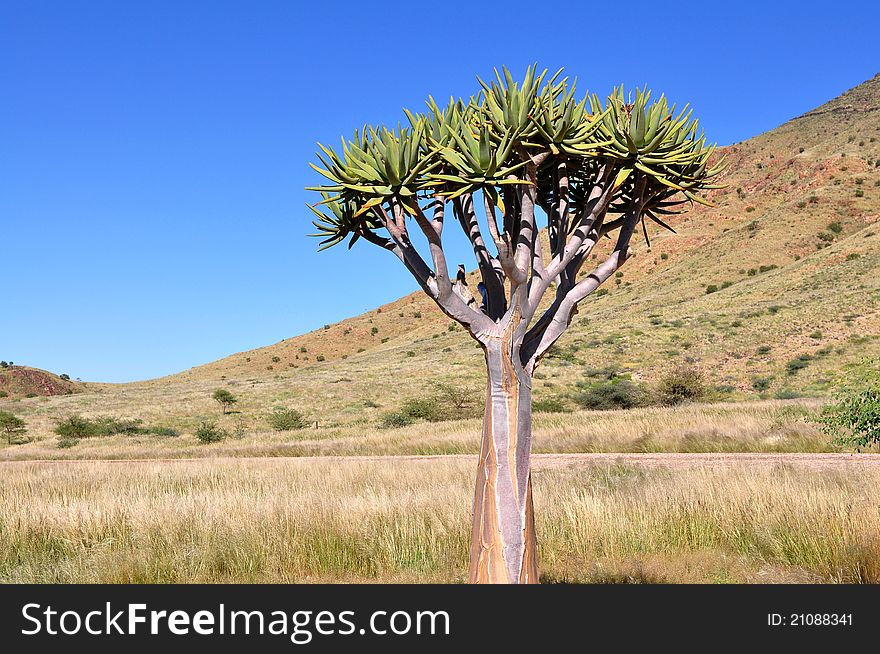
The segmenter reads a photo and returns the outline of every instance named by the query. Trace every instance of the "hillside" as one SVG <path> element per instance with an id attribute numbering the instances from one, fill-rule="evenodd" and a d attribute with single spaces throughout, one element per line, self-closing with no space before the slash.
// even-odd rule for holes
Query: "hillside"
<path id="1" fill-rule="evenodd" d="M 76 383 L 44 370 L 24 366 L 10 365 L 8 366 L 0 367 L 0 393 L 2 397 L 15 398 L 21 398 L 42 396 L 66 395 L 81 391 L 80 386 Z"/>
<path id="2" fill-rule="evenodd" d="M 684 358 L 715 371 L 717 383 L 750 392 L 754 377 L 774 377 L 771 388 L 822 389 L 829 375 L 857 358 L 877 351 L 880 328 L 877 307 L 880 264 L 880 167 L 880 74 L 830 102 L 767 133 L 722 149 L 730 164 L 724 180 L 728 187 L 710 194 L 715 208 L 696 207 L 672 223 L 678 234 L 653 233 L 651 247 L 642 242 L 635 244 L 635 255 L 607 296 L 587 299 L 570 332 L 559 343 L 567 359 L 593 367 L 615 366 L 646 378 Z M 370 369 L 378 360 L 391 367 L 399 380 L 418 380 L 427 360 L 436 365 L 445 348 L 452 348 L 461 365 L 479 371 L 480 358 L 467 356 L 472 345 L 423 295 L 417 293 L 362 315 L 271 346 L 237 354 L 167 379 L 173 381 L 233 378 L 286 379 L 303 382 L 330 369 Z M 786 362 L 802 354 L 817 355 L 817 361 L 795 375 L 785 373 Z M 707 295 L 707 286 L 714 284 L 722 290 Z"/>
<path id="3" fill-rule="evenodd" d="M 650 245 L 634 239 L 634 255 L 604 294 L 588 298 L 556 349 L 539 365 L 534 388 L 535 399 L 567 402 L 575 384 L 608 367 L 651 382 L 671 367 L 686 362 L 702 369 L 720 400 L 826 394 L 847 367 L 867 356 L 880 356 L 880 83 L 879 75 L 832 101 L 755 138 L 722 149 L 730 164 L 724 178 L 726 188 L 712 192 L 713 208 L 698 206 L 671 221 L 678 234 L 653 230 Z M 297 408 L 324 427 L 376 425 L 382 412 L 396 408 L 406 398 L 427 394 L 435 381 L 456 382 L 479 395 L 483 379 L 482 359 L 473 341 L 418 292 L 364 314 L 270 346 L 244 352 L 161 379 L 122 385 L 89 385 L 89 393 L 40 404 L 35 397 L 21 404 L 50 431 L 51 419 L 76 411 L 143 418 L 147 421 L 191 430 L 202 416 L 215 415 L 217 406 L 209 397 L 214 387 L 227 386 L 239 397 L 238 414 L 222 418 L 230 426 L 265 430 L 265 418 L 277 407 Z"/>

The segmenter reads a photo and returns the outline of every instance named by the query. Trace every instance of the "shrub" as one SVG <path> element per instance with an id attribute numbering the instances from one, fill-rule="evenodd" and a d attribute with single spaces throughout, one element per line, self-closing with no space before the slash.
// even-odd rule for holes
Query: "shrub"
<path id="1" fill-rule="evenodd" d="M 763 265 L 759 266 L 759 273 L 763 273 L 774 270 L 778 268 L 778 265 L 774 264 L 770 264 L 768 265 Z"/>
<path id="2" fill-rule="evenodd" d="M 289 431 L 303 429 L 311 425 L 310 423 L 301 412 L 294 409 L 285 409 L 281 410 L 277 410 L 269 416 L 268 421 L 271 427 L 277 431 Z"/>
<path id="3" fill-rule="evenodd" d="M 860 253 L 855 252 L 848 254 L 846 257 L 846 261 L 852 261 L 860 258 Z"/>
<path id="4" fill-rule="evenodd" d="M 304 346 L 302 346 L 299 348 L 299 352 L 302 353 L 307 353 L 308 349 Z"/>
<path id="5" fill-rule="evenodd" d="M 660 254 L 661 261 L 662 260 L 666 260 L 669 258 L 669 254 L 665 252 L 664 252 Z"/>
<path id="6" fill-rule="evenodd" d="M 195 431 L 195 435 L 198 440 L 205 444 L 217 442 L 224 440 L 228 435 L 225 430 L 217 426 L 216 422 L 208 421 L 201 421 Z"/>
<path id="7" fill-rule="evenodd" d="M 656 389 L 657 397 L 661 404 L 668 405 L 676 405 L 686 401 L 693 401 L 702 398 L 705 394 L 705 386 L 702 371 L 692 366 L 680 365 L 669 372 L 661 379 Z"/>
<path id="8" fill-rule="evenodd" d="M 316 357 L 316 361 L 321 362 L 325 361 L 326 360 L 324 355 L 319 355 Z"/>
<path id="9" fill-rule="evenodd" d="M 609 293 L 608 289 L 604 288 L 600 288 L 595 291 L 594 295 L 597 297 L 601 297 L 606 295 Z"/>
<path id="10" fill-rule="evenodd" d="M 774 394 L 774 398 L 782 400 L 792 399 L 796 399 L 804 396 L 803 394 L 793 389 L 788 388 L 784 388 L 779 390 Z"/>
<path id="11" fill-rule="evenodd" d="M 4 391 L 0 391 L 0 398 L 5 398 L 9 396 L 8 392 Z"/>
<path id="12" fill-rule="evenodd" d="M 864 197 L 864 190 L 860 188 L 858 189 L 856 189 L 854 195 L 859 198 Z"/>
<path id="13" fill-rule="evenodd" d="M 399 412 L 413 419 L 423 419 L 430 422 L 437 422 L 449 419 L 448 410 L 433 398 L 411 398 L 406 400 L 401 408 Z"/>
<path id="14" fill-rule="evenodd" d="M 763 345 L 758 347 L 756 351 L 758 355 L 763 355 L 769 353 L 772 349 L 772 347 L 768 345 Z"/>
<path id="15" fill-rule="evenodd" d="M 650 397 L 644 386 L 637 384 L 626 378 L 614 376 L 613 378 L 604 381 L 586 382 L 578 382 L 579 392 L 572 395 L 572 400 L 584 409 L 597 410 L 628 409 L 648 404 Z"/>
<path id="16" fill-rule="evenodd" d="M 0 429 L 9 444 L 19 440 L 26 432 L 26 425 L 25 421 L 11 413 L 4 411 L 0 411 Z"/>
<path id="17" fill-rule="evenodd" d="M 371 399 L 366 399 L 363 403 L 364 407 L 369 408 L 376 408 L 380 407 L 380 404 Z"/>
<path id="18" fill-rule="evenodd" d="M 79 443 L 79 439 L 70 437 L 60 437 L 57 442 L 57 447 L 64 449 L 72 447 Z"/>
<path id="19" fill-rule="evenodd" d="M 421 312 L 414 312 L 413 317 L 417 319 L 420 319 L 422 316 Z"/>
<path id="20" fill-rule="evenodd" d="M 714 284 L 711 284 L 706 286 L 705 293 L 708 294 L 714 293 L 718 291 L 718 286 Z"/>
<path id="21" fill-rule="evenodd" d="M 371 335 L 374 335 L 378 333 L 379 329 L 375 326 L 373 326 L 370 331 Z"/>
<path id="22" fill-rule="evenodd" d="M 416 353 L 413 351 L 407 351 L 405 356 L 411 358 L 416 356 Z"/>
<path id="23" fill-rule="evenodd" d="M 752 387 L 755 391 L 762 392 L 766 391 L 770 388 L 772 381 L 772 377 L 754 377 L 751 383 Z"/>
<path id="24" fill-rule="evenodd" d="M 382 415 L 380 422 L 380 426 L 386 428 L 400 428 L 412 424 L 415 420 L 415 419 L 399 411 L 397 412 L 388 412 Z"/>
<path id="25" fill-rule="evenodd" d="M 789 360 L 786 364 L 786 370 L 789 375 L 792 375 L 805 368 L 809 365 L 809 362 L 813 360 L 813 356 L 809 354 L 803 354 L 795 359 Z"/>
<path id="26" fill-rule="evenodd" d="M 82 417 L 78 415 L 72 415 L 67 418 L 56 425 L 54 432 L 63 438 L 77 440 L 102 435 L 96 422 Z"/>
<path id="27" fill-rule="evenodd" d="M 836 392 L 835 403 L 825 406 L 819 419 L 823 431 L 834 438 L 834 442 L 844 445 L 853 445 L 859 447 L 865 447 L 880 443 L 880 378 L 867 362 L 853 380 Z"/>
<path id="28" fill-rule="evenodd" d="M 842 224 L 837 221 L 831 223 L 827 225 L 826 229 L 831 232 L 835 234 L 840 234 L 842 231 Z"/>
<path id="29" fill-rule="evenodd" d="M 273 363 L 278 363 L 281 361 L 280 357 L 276 356 L 274 356 L 270 358 Z"/>
<path id="30" fill-rule="evenodd" d="M 229 391 L 225 389 L 217 389 L 212 393 L 212 398 L 221 405 L 223 414 L 227 413 L 228 409 L 238 401 L 236 397 Z"/>
<path id="31" fill-rule="evenodd" d="M 752 268 L 747 271 L 748 276 L 756 276 L 757 272 L 758 272 L 756 268 Z"/>
<path id="32" fill-rule="evenodd" d="M 817 340 L 821 339 L 823 335 L 821 331 L 820 330 L 816 330 L 809 334 L 809 337 L 815 340 Z"/>
<path id="33" fill-rule="evenodd" d="M 70 381 L 70 376 L 67 374 L 62 374 L 58 377 L 61 379 L 66 381 Z"/>

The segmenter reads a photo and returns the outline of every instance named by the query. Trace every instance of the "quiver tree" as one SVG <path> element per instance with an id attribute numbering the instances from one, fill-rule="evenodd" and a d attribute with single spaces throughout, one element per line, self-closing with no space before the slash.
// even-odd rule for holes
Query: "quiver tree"
<path id="1" fill-rule="evenodd" d="M 603 103 L 595 94 L 576 100 L 574 83 L 557 73 L 551 79 L 531 66 L 520 84 L 505 70 L 467 101 L 452 100 L 443 109 L 430 97 L 425 114 L 406 112 L 409 125 L 395 129 L 365 127 L 335 150 L 320 144 L 319 164 L 311 166 L 329 182 L 313 188 L 324 198 L 311 207 L 323 249 L 347 240 L 350 247 L 360 239 L 393 253 L 446 315 L 460 323 L 484 350 L 488 382 L 474 506 L 470 562 L 470 581 L 496 583 L 537 583 L 536 541 L 530 480 L 532 378 L 537 364 L 570 324 L 581 302 L 619 269 L 630 255 L 629 244 L 637 227 L 648 239 L 647 222 L 672 230 L 663 220 L 691 201 L 706 203 L 699 195 L 721 168 L 709 162 L 715 146 L 708 146 L 688 108 L 676 113 L 663 96 L 652 102 L 648 90 L 637 90 L 631 99 L 618 87 Z M 482 308 L 453 281 L 444 251 L 444 231 L 449 223 L 458 224 L 470 242 L 486 293 Z M 603 237 L 610 243 L 601 256 L 589 257 Z M 548 248 L 538 234 L 546 226 Z M 592 270 L 582 270 L 589 259 Z"/>

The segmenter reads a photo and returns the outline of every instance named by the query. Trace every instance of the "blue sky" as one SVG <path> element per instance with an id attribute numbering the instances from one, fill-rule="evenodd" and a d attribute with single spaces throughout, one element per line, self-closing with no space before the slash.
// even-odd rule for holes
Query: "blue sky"
<path id="1" fill-rule="evenodd" d="M 393 256 L 367 245 L 316 254 L 303 187 L 318 181 L 307 165 L 318 141 L 334 142 L 364 123 L 397 123 L 403 106 L 420 109 L 426 96 L 471 95 L 476 89 L 475 78 L 504 63 L 519 76 L 530 61 L 579 76 L 581 87 L 605 94 L 617 83 L 647 84 L 678 102 L 691 101 L 710 139 L 726 145 L 759 134 L 873 76 L 880 68 L 876 31 L 880 13 L 875 3 L 839 2 L 824 5 L 786 2 L 662 3 L 394 2 L 119 2 L 97 1 L 32 2 L 5 0 L 0 7 L 0 286 L 4 300 L 0 321 L 0 358 L 90 380 L 129 381 L 169 374 L 238 351 L 271 343 L 359 313 L 417 288 Z"/>

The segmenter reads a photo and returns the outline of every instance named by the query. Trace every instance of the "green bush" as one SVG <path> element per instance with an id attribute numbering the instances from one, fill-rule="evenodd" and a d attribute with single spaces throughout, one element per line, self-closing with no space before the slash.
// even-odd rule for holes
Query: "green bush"
<path id="1" fill-rule="evenodd" d="M 813 360 L 813 356 L 809 354 L 803 354 L 796 358 L 791 360 L 786 363 L 786 370 L 789 375 L 793 375 L 805 368 L 809 365 L 809 362 Z"/>
<path id="2" fill-rule="evenodd" d="M 8 392 L 4 391 L 0 391 L 0 398 L 4 398 L 8 397 Z"/>
<path id="3" fill-rule="evenodd" d="M 57 442 L 57 447 L 63 449 L 69 448 L 74 446 L 79 443 L 79 439 L 71 437 L 60 437 Z"/>
<path id="4" fill-rule="evenodd" d="M 831 232 L 835 234 L 840 234 L 842 231 L 842 224 L 839 222 L 833 222 L 828 224 L 826 228 Z"/>
<path id="5" fill-rule="evenodd" d="M 709 294 L 717 292 L 719 290 L 717 285 L 713 284 L 711 284 L 706 286 L 705 291 L 706 294 Z"/>
<path id="6" fill-rule="evenodd" d="M 582 408 L 592 410 L 628 409 L 649 404 L 650 396 L 644 386 L 637 384 L 626 378 L 616 376 L 605 381 L 581 382 L 577 384 L 579 391 L 572 395 L 572 400 Z"/>
<path id="7" fill-rule="evenodd" d="M 694 401 L 703 398 L 706 390 L 702 372 L 695 367 L 681 364 L 662 377 L 656 389 L 657 398 L 660 403 L 666 405 L 676 405 L 686 401 Z"/>
<path id="8" fill-rule="evenodd" d="M 825 406 L 819 420 L 824 432 L 833 437 L 837 444 L 865 447 L 880 444 L 880 376 L 875 365 L 865 361 L 855 377 L 835 393 L 835 403 Z"/>
<path id="9" fill-rule="evenodd" d="M 310 423 L 301 412 L 294 409 L 286 409 L 282 410 L 277 410 L 269 416 L 268 421 L 271 427 L 277 431 L 287 431 L 303 429 L 310 426 Z"/>
<path id="10" fill-rule="evenodd" d="M 57 424 L 53 431 L 64 439 L 79 439 L 93 437 L 103 435 L 97 422 L 82 417 L 78 415 L 72 415 Z"/>
<path id="11" fill-rule="evenodd" d="M 758 347 L 756 351 L 758 355 L 763 355 L 769 353 L 772 349 L 772 347 L 768 345 L 763 345 Z"/>
<path id="12" fill-rule="evenodd" d="M 195 435 L 198 440 L 205 444 L 217 442 L 224 440 L 227 436 L 227 432 L 223 429 L 217 426 L 216 422 L 206 421 L 201 421 L 195 431 Z"/>
<path id="13" fill-rule="evenodd" d="M 799 398 L 804 397 L 803 393 L 789 388 L 784 388 L 779 390 L 774 394 L 774 398 L 780 400 L 795 399 Z"/>
<path id="14" fill-rule="evenodd" d="M 431 422 L 438 422 L 450 419 L 449 410 L 432 398 L 411 398 L 406 400 L 401 408 L 399 412 L 413 419 L 422 419 Z"/>

